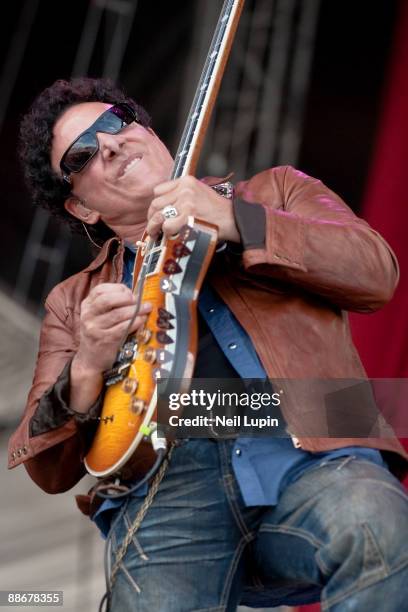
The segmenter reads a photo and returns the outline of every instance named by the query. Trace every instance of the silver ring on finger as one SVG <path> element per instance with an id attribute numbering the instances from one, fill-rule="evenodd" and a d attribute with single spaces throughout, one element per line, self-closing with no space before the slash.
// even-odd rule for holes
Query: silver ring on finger
<path id="1" fill-rule="evenodd" d="M 170 205 L 163 207 L 162 211 L 161 211 L 165 219 L 168 219 L 173 218 L 178 216 L 178 211 L 174 206 Z"/>

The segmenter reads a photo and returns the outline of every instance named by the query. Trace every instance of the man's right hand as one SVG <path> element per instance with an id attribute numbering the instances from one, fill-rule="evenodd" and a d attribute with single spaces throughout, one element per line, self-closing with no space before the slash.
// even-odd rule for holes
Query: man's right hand
<path id="1" fill-rule="evenodd" d="M 136 299 L 131 290 L 123 284 L 113 283 L 103 283 L 92 289 L 86 299 L 81 303 L 80 326 L 80 341 L 79 348 L 71 364 L 71 408 L 77 411 L 84 412 L 93 404 L 100 392 L 103 384 L 102 373 L 111 367 L 115 359 L 121 343 L 126 333 L 133 333 L 146 322 L 147 316 L 152 308 L 151 304 L 145 302 L 128 330 L 129 324 L 135 312 Z"/>
<path id="2" fill-rule="evenodd" d="M 147 303 L 143 304 L 130 329 L 128 327 L 135 311 L 136 299 L 132 291 L 123 284 L 113 283 L 103 283 L 92 289 L 88 296 L 81 304 L 80 325 L 80 343 L 76 358 L 83 366 L 96 372 L 102 372 L 111 367 L 116 357 L 120 344 L 126 332 L 133 333 L 146 322 L 147 315 L 151 310 L 151 305 Z"/>

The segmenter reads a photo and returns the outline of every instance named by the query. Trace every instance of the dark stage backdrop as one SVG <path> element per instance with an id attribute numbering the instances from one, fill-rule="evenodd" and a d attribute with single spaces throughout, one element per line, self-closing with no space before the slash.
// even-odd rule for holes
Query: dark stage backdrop
<path id="1" fill-rule="evenodd" d="M 322 180 L 341 195 L 354 210 L 359 210 L 372 152 L 379 114 L 381 93 L 396 22 L 398 0 L 322 0 L 317 30 L 316 42 L 302 135 L 302 143 L 298 165 L 301 170 Z M 1 131 L 0 166 L 2 193 L 2 219 L 0 234 L 3 250 L 8 256 L 0 261 L 0 284 L 13 288 L 33 215 L 29 194 L 25 191 L 16 158 L 16 138 L 19 119 L 37 93 L 56 79 L 70 75 L 89 1 L 79 0 L 70 3 L 69 10 L 61 10 L 61 4 L 52 0 L 40 0 L 38 9 L 21 67 Z M 134 23 L 127 47 L 119 80 L 136 99 L 149 108 L 159 135 L 175 150 L 180 122 L 177 112 L 180 107 L 184 81 L 187 75 L 187 60 L 191 51 L 195 2 L 189 1 L 152 3 L 148 0 L 138 0 Z M 0 24 L 0 58 L 6 59 L 25 1 L 17 0 L 3 8 Z M 64 271 L 64 277 L 78 271 L 91 256 L 85 240 L 79 238 L 74 241 Z M 99 36 L 89 72 L 95 77 L 101 74 L 105 41 Z M 46 243 L 53 244 L 57 230 L 51 224 Z M 40 267 L 33 287 L 39 287 L 46 271 Z M 38 302 L 42 294 L 39 290 L 33 297 Z"/>
<path id="2" fill-rule="evenodd" d="M 375 152 L 370 172 L 361 214 L 372 226 L 380 232 L 393 248 L 399 260 L 401 271 L 401 279 L 392 302 L 376 314 L 364 315 L 352 314 L 351 319 L 353 336 L 369 376 L 383 378 L 408 377 L 408 197 L 407 193 L 408 163 L 408 3 L 401 4 L 398 28 L 384 94 L 383 110 L 379 128 Z M 302 606 L 298 612 L 319 612 L 320 605 Z M 402 442 L 408 450 L 408 439 Z"/>
<path id="3" fill-rule="evenodd" d="M 408 174 L 408 2 L 401 5 L 398 34 L 396 38 L 394 51 L 387 84 L 383 111 L 377 139 L 376 152 L 370 172 L 362 209 L 362 216 L 385 237 L 395 251 L 401 267 L 401 279 L 392 302 L 379 312 L 368 316 L 352 316 L 354 335 L 369 375 L 373 377 L 408 377 L 408 192 L 407 188 Z"/>
<path id="4" fill-rule="evenodd" d="M 370 316 L 354 315 L 352 319 L 355 340 L 369 375 L 373 377 L 408 377 L 408 193 L 407 189 L 408 167 L 408 2 L 402 3 L 392 63 L 390 68 L 383 113 L 379 131 L 376 152 L 369 178 L 362 213 L 372 226 L 380 231 L 393 248 L 399 261 L 401 272 L 400 282 L 393 299 L 383 310 Z M 408 450 L 408 438 L 403 441 Z M 406 423 L 408 416 L 404 415 Z"/>

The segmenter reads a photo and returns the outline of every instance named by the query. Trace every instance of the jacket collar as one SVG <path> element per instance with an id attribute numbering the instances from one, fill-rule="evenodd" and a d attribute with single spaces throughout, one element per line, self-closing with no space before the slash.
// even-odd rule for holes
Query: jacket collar
<path id="1" fill-rule="evenodd" d="M 123 248 L 123 242 L 118 236 L 114 236 L 106 241 L 103 245 L 100 251 L 97 256 L 83 271 L 86 272 L 91 272 L 102 266 L 106 261 L 109 258 L 110 254 L 114 247 L 114 245 L 118 248 Z"/>

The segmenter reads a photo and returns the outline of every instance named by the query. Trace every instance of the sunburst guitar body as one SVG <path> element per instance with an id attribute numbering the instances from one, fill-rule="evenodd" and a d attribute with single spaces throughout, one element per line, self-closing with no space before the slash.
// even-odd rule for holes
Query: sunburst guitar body
<path id="1" fill-rule="evenodd" d="M 98 477 L 105 477 L 114 474 L 125 476 L 128 463 L 139 464 L 141 473 L 153 460 L 151 444 L 145 442 L 151 430 L 151 424 L 157 421 L 157 382 L 161 381 L 161 388 L 165 393 L 167 383 L 173 392 L 187 390 L 175 388 L 175 380 L 181 385 L 192 376 L 197 349 L 197 302 L 199 291 L 215 249 L 217 240 L 217 227 L 195 219 L 193 226 L 186 225 L 176 237 L 141 243 L 136 257 L 134 275 L 136 282 L 134 289 L 135 295 L 140 295 L 140 302 L 149 302 L 154 306 L 145 325 L 125 342 L 112 369 L 107 375 L 106 383 L 107 387 L 99 424 L 91 447 L 85 459 L 85 465 L 89 473 Z"/>
<path id="2" fill-rule="evenodd" d="M 218 227 L 196 219 L 184 227 L 176 237 L 154 241 L 145 236 L 136 256 L 134 276 L 136 283 L 134 290 L 139 302 L 149 301 L 154 306 L 146 324 L 134 337 L 129 337 L 122 346 L 116 362 L 106 377 L 107 387 L 99 424 L 91 447 L 85 459 L 85 466 L 90 473 L 98 477 L 117 475 L 124 479 L 145 474 L 154 462 L 155 456 L 149 438 L 157 418 L 157 384 L 160 379 L 160 390 L 164 397 L 170 392 L 183 392 L 193 372 L 197 348 L 197 303 L 199 291 L 216 247 Z M 232 42 L 245 0 L 224 0 L 215 31 L 178 149 L 171 178 L 175 179 L 194 172 Z"/>

